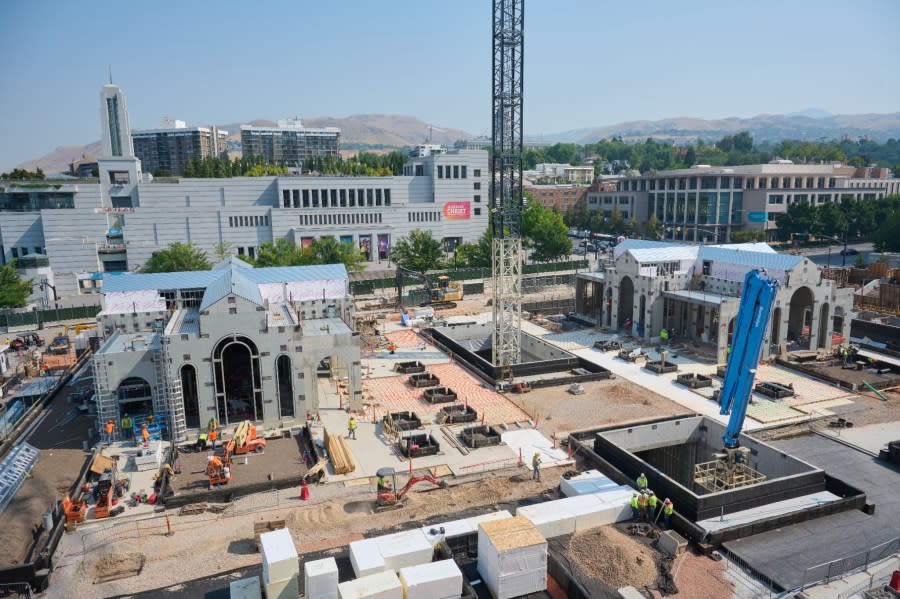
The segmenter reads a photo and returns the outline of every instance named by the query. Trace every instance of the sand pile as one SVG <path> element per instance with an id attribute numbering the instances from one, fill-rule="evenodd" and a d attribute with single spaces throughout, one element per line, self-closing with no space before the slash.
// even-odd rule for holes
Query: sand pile
<path id="1" fill-rule="evenodd" d="M 602 527 L 574 535 L 570 540 L 566 549 L 566 553 L 570 561 L 579 571 L 580 577 L 600 580 L 614 589 L 630 585 L 640 588 L 655 583 L 657 576 L 656 558 L 652 550 L 612 527 Z"/>

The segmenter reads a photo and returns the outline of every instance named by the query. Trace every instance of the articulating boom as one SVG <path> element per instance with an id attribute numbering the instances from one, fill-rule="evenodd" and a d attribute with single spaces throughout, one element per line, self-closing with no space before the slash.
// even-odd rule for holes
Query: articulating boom
<path id="1" fill-rule="evenodd" d="M 739 436 L 742 429 L 750 399 L 757 367 L 773 302 L 778 288 L 778 282 L 766 275 L 764 270 L 750 270 L 745 277 L 740 305 L 734 328 L 730 354 L 728 358 L 726 375 L 720 397 L 720 414 L 731 414 L 727 429 L 723 438 L 726 450 L 739 448 Z"/>

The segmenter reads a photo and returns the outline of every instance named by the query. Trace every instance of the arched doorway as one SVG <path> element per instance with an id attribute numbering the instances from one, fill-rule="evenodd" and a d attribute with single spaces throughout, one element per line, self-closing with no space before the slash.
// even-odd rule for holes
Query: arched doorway
<path id="1" fill-rule="evenodd" d="M 809 341 L 811 333 L 813 302 L 813 293 L 808 287 L 802 286 L 794 292 L 791 298 L 790 303 L 788 326 L 788 340 L 794 340 L 801 348 L 809 349 Z"/>
<path id="2" fill-rule="evenodd" d="M 140 377 L 128 377 L 119 384 L 116 391 L 116 396 L 118 401 L 120 418 L 126 414 L 135 417 L 147 416 L 153 414 L 153 394 L 151 385 L 144 379 Z"/>
<path id="3" fill-rule="evenodd" d="M 226 425 L 244 420 L 262 420 L 263 411 L 259 353 L 255 344 L 246 337 L 234 335 L 221 340 L 215 347 L 213 355 L 217 411 L 220 422 Z"/>
<path id="4" fill-rule="evenodd" d="M 184 364 L 180 370 L 180 378 L 182 390 L 182 399 L 184 407 L 186 420 L 186 424 L 188 428 L 198 428 L 200 423 L 199 394 L 198 396 L 196 370 L 194 366 L 190 364 Z"/>
<path id="5" fill-rule="evenodd" d="M 276 367 L 277 385 L 281 418 L 289 418 L 294 416 L 294 408 L 291 369 L 291 361 L 289 356 L 282 354 L 276 360 Z"/>
<path id="6" fill-rule="evenodd" d="M 734 330 L 736 320 L 736 316 L 730 319 L 728 326 L 727 333 L 726 347 L 731 347 L 733 338 Z"/>
<path id="7" fill-rule="evenodd" d="M 820 312 L 819 333 L 817 342 L 817 346 L 819 349 L 823 349 L 827 347 L 828 336 L 831 334 L 831 328 L 829 325 L 830 316 L 829 311 L 829 305 L 826 301 L 821 307 Z"/>
<path id="8" fill-rule="evenodd" d="M 632 280 L 626 276 L 621 279 L 619 283 L 619 293 L 617 310 L 618 314 L 617 324 L 620 328 L 626 326 L 627 323 L 633 321 L 633 314 L 634 308 L 633 304 L 634 288 Z"/>
<path id="9" fill-rule="evenodd" d="M 773 312 L 772 317 L 770 344 L 776 345 L 780 343 L 780 328 L 782 316 L 781 317 L 782 312 L 780 307 L 776 307 Z"/>

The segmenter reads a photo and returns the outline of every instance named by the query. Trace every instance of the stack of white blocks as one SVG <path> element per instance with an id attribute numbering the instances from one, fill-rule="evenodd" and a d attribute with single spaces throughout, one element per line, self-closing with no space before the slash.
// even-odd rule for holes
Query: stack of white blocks
<path id="1" fill-rule="evenodd" d="M 365 576 L 388 570 L 400 570 L 401 568 L 423 564 L 431 561 L 433 554 L 433 546 L 422 529 L 414 529 L 393 534 L 352 542 L 349 547 L 351 563 L 357 577 Z"/>
<path id="2" fill-rule="evenodd" d="M 396 574 L 392 571 L 384 571 L 338 584 L 339 599 L 404 599 L 402 585 Z M 311 595 L 306 595 L 312 599 L 318 599 Z"/>
<path id="3" fill-rule="evenodd" d="M 576 495 L 553 501 L 540 503 L 518 508 L 516 512 L 517 516 L 523 516 L 533 523 L 545 538 L 552 538 L 630 519 L 631 511 L 628 503 L 632 493 L 631 489 L 615 487 L 607 491 L 583 495 Z"/>
<path id="4" fill-rule="evenodd" d="M 434 546 L 445 541 L 446 539 L 469 534 L 476 533 L 480 522 L 503 519 L 512 517 L 512 514 L 505 510 L 503 510 L 463 519 L 457 520 L 425 526 L 421 529 L 425 535 L 427 540 Z M 440 532 L 442 528 L 444 532 Z"/>
<path id="5" fill-rule="evenodd" d="M 508 599 L 545 590 L 547 583 L 547 542 L 532 523 L 523 517 L 517 516 L 513 518 L 484 522 L 479 525 L 478 540 L 478 558 L 477 567 L 484 583 L 495 599 Z"/>
<path id="6" fill-rule="evenodd" d="M 456 599 L 461 596 L 463 587 L 463 578 L 462 573 L 453 559 L 439 561 L 403 568 L 399 572 L 399 578 L 403 588 L 404 599 Z"/>
<path id="7" fill-rule="evenodd" d="M 336 560 L 332 557 L 328 558 L 306 562 L 304 566 L 304 589 L 306 597 L 318 599 L 338 599 L 338 594 L 339 574 Z"/>
<path id="8" fill-rule="evenodd" d="M 299 595 L 299 564 L 297 551 L 290 533 L 289 529 L 281 529 L 261 534 L 260 539 L 263 567 L 263 583 L 267 599 L 296 599 Z"/>

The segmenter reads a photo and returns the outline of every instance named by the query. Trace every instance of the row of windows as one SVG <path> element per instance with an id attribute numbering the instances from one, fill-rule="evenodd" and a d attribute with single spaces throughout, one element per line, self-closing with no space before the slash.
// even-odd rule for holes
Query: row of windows
<path id="1" fill-rule="evenodd" d="M 458 178 L 467 179 L 467 165 L 437 165 L 437 174 L 439 179 L 460 179 Z M 473 177 L 481 177 L 481 169 L 473 169 Z M 475 182 L 475 189 L 480 189 L 480 182 Z"/>
<path id="2" fill-rule="evenodd" d="M 229 216 L 229 227 L 269 226 L 269 215 L 254 215 L 252 216 Z"/>
<path id="3" fill-rule="evenodd" d="M 412 212 L 408 213 L 408 222 L 437 222 L 442 220 L 440 211 L 429 211 L 427 212 Z"/>
<path id="4" fill-rule="evenodd" d="M 237 249 L 239 257 L 240 256 L 248 255 L 251 259 L 255 259 L 256 255 L 256 247 L 254 246 L 242 247 L 244 246 L 239 246 Z"/>
<path id="5" fill-rule="evenodd" d="M 383 189 L 379 188 L 378 189 L 324 189 L 282 190 L 283 208 L 318 208 L 391 206 L 391 190 L 387 188 Z"/>
<path id="6" fill-rule="evenodd" d="M 728 224 L 730 215 L 730 222 L 737 224 L 741 222 L 743 211 L 743 191 L 738 191 L 728 192 L 674 193 L 649 194 L 649 205 L 650 213 L 654 213 L 660 222 L 675 223 L 684 222 L 702 224 Z"/>
<path id="7" fill-rule="evenodd" d="M 20 248 L 12 247 L 10 249 L 12 258 L 17 258 L 26 256 L 29 252 L 28 247 L 22 246 Z M 44 248 L 39 246 L 35 246 L 33 254 L 44 254 Z"/>
<path id="8" fill-rule="evenodd" d="M 345 225 L 368 224 L 382 224 L 382 214 L 378 213 L 351 213 L 349 214 L 309 214 L 299 215 L 301 225 Z"/>
<path id="9" fill-rule="evenodd" d="M 699 189 L 772 189 L 835 188 L 837 184 L 837 178 L 831 177 L 805 177 L 777 176 L 769 177 L 717 176 L 705 176 L 703 177 L 688 177 L 657 179 L 637 179 L 622 181 L 617 184 L 617 190 L 622 191 L 641 191 Z"/>
<path id="10" fill-rule="evenodd" d="M 866 200 L 874 200 L 883 198 L 884 193 L 866 193 L 860 194 L 786 194 L 770 194 L 767 199 L 768 205 L 778 205 L 787 203 L 789 206 L 793 201 L 802 202 L 809 202 L 813 204 L 822 204 L 833 201 L 837 201 L 857 199 Z"/>

